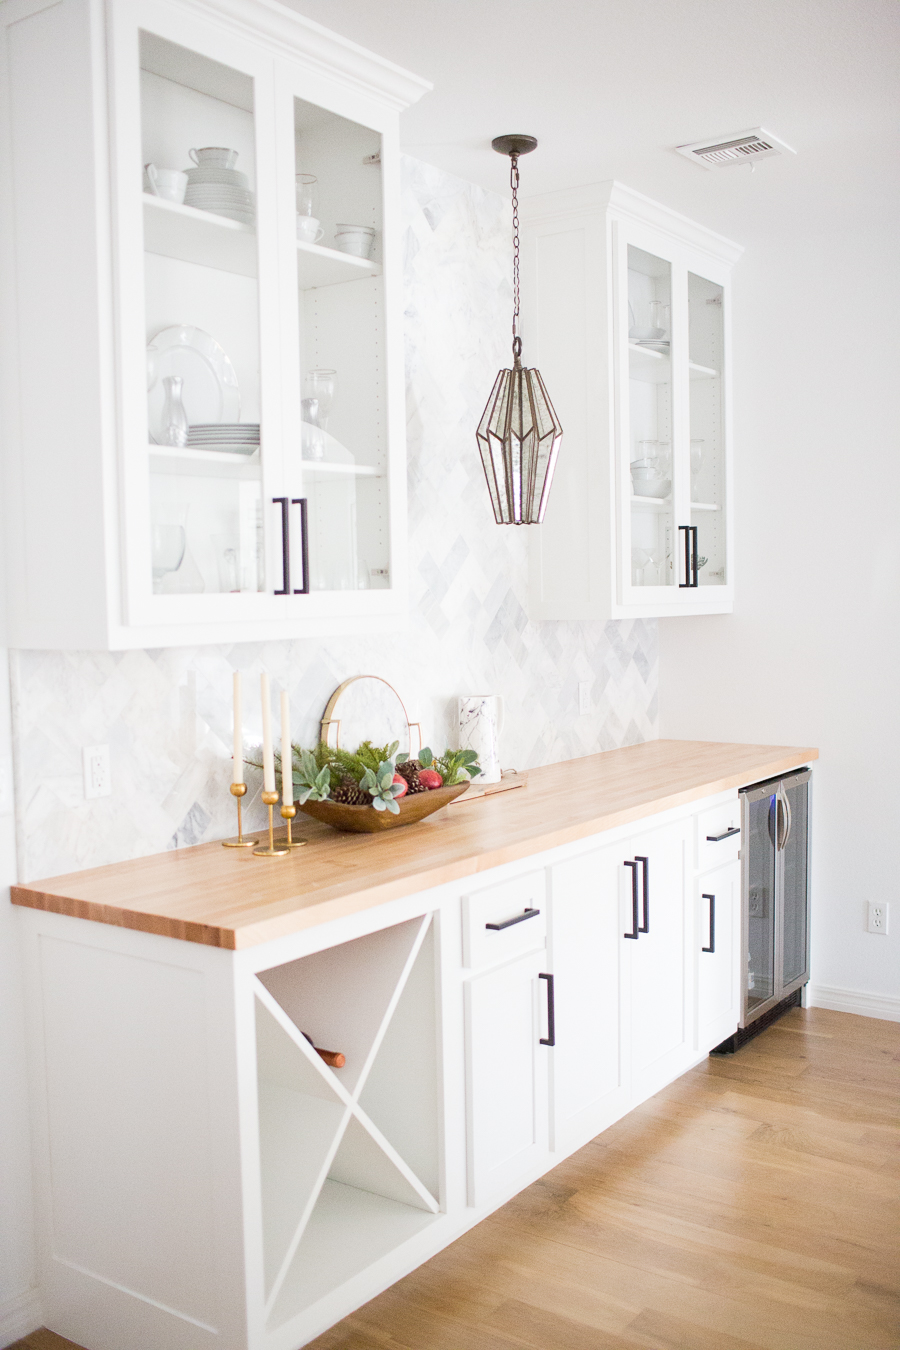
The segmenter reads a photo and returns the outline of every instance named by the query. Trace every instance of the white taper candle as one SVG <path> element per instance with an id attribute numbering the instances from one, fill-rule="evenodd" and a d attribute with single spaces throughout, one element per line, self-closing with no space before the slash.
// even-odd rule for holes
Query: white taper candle
<path id="1" fill-rule="evenodd" d="M 282 779 L 282 803 L 290 806 L 293 802 L 292 767 L 292 753 L 290 727 L 289 695 L 284 689 L 281 693 L 281 730 L 282 738 L 281 757 Z"/>
<path id="2" fill-rule="evenodd" d="M 269 680 L 268 673 L 264 671 L 261 676 L 261 694 L 263 737 L 263 757 L 264 791 L 271 793 L 276 791 L 272 734 Z"/>
<path id="3" fill-rule="evenodd" d="M 242 725 L 241 692 L 241 672 L 235 671 L 233 677 L 233 703 L 234 707 L 233 750 L 233 783 L 238 784 L 243 783 L 243 748 Z"/>

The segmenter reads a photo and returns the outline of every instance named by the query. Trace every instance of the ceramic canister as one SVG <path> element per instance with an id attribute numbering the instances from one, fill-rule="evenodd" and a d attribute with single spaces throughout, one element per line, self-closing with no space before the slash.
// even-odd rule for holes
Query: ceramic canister
<path id="1" fill-rule="evenodd" d="M 495 783 L 501 780 L 499 752 L 499 738 L 503 723 L 503 698 L 497 695 L 473 695 L 459 698 L 459 744 L 461 749 L 470 749 L 476 752 L 483 774 L 474 781 L 478 784 Z"/>

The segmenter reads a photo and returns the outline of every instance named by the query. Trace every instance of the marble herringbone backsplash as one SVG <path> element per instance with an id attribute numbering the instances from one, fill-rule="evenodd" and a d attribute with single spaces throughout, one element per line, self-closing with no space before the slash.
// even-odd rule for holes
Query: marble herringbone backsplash
<path id="1" fill-rule="evenodd" d="M 262 668 L 291 695 L 296 738 L 312 743 L 327 696 L 341 680 L 363 671 L 380 674 L 398 688 L 432 745 L 454 744 L 457 694 L 497 692 L 507 699 L 501 758 L 506 766 L 524 768 L 654 738 L 657 733 L 657 625 L 647 619 L 603 624 L 528 621 L 526 531 L 494 525 L 473 434 L 498 367 L 507 363 L 511 297 L 508 207 L 504 199 L 409 158 L 404 163 L 405 262 L 411 624 L 398 635 L 114 653 L 11 652 L 19 869 L 24 881 L 232 834 L 234 802 L 230 796 L 231 671 L 245 672 L 247 739 L 261 734 L 255 689 Z M 81 747 L 109 743 L 114 791 L 108 799 L 84 800 Z M 578 685 L 591 682 L 592 713 L 578 715 Z"/>

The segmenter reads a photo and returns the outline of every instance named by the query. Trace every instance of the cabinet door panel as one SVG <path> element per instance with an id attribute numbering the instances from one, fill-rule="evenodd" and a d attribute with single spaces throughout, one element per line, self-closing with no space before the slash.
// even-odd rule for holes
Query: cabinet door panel
<path id="1" fill-rule="evenodd" d="M 546 997 L 544 982 L 537 981 L 545 953 L 525 958 L 470 981 L 465 988 L 469 1183 L 469 1204 L 480 1204 L 534 1168 L 547 1146 L 546 1058 L 538 1042 L 542 1034 L 538 999 Z"/>
<path id="2" fill-rule="evenodd" d="M 551 876 L 551 964 L 555 979 L 556 1043 L 550 1058 L 552 1148 L 564 1150 L 579 1145 L 619 1117 L 627 1107 L 620 1029 L 620 941 L 617 878 L 620 850 L 605 848 L 554 866 Z"/>
<path id="3" fill-rule="evenodd" d="M 628 1005 L 629 1025 L 628 1035 L 633 1099 L 640 1101 L 676 1076 L 689 1062 L 691 1053 L 686 1012 L 684 866 L 689 827 L 675 823 L 626 842 L 620 851 L 620 859 L 638 860 L 641 897 L 641 930 L 636 941 L 619 938 L 629 948 L 630 970 Z M 632 896 L 631 869 L 621 865 L 619 882 L 621 933 L 632 931 Z"/>
<path id="4" fill-rule="evenodd" d="M 740 863 L 736 861 L 699 878 L 696 886 L 695 905 L 696 923 L 698 1048 L 701 1052 L 712 1048 L 734 1032 L 739 1020 L 739 988 L 738 979 L 740 956 L 739 943 Z"/>

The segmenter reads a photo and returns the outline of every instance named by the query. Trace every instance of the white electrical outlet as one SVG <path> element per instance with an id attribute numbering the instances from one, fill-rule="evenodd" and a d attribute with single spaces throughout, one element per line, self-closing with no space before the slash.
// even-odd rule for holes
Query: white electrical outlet
<path id="1" fill-rule="evenodd" d="M 83 764 L 84 792 L 86 799 L 97 798 L 111 795 L 111 780 L 109 746 L 105 745 L 83 747 Z"/>
<path id="2" fill-rule="evenodd" d="M 889 904 L 885 902 L 869 902 L 867 907 L 868 913 L 867 932 L 887 936 L 889 923 Z"/>
<path id="3" fill-rule="evenodd" d="M 578 686 L 579 706 L 579 715 L 590 715 L 591 707 L 591 681 L 581 681 Z"/>

